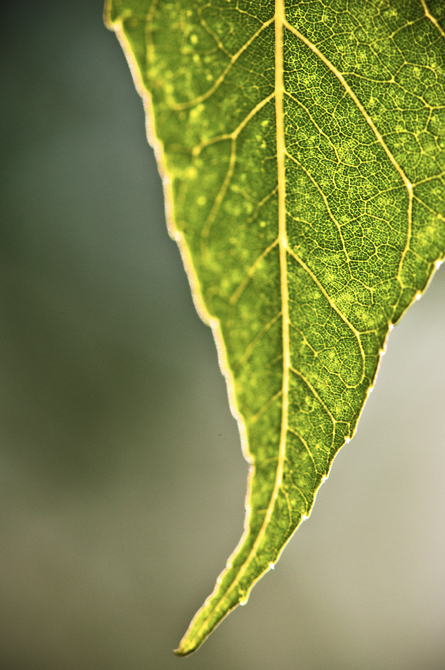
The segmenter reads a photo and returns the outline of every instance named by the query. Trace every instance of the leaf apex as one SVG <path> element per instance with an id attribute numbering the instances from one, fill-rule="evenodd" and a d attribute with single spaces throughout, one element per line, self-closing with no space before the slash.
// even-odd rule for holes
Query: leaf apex
<path id="1" fill-rule="evenodd" d="M 174 649 L 173 652 L 176 656 L 180 657 L 184 657 L 190 655 L 196 651 L 205 641 L 210 633 L 198 636 L 193 631 L 191 625 L 181 640 L 177 649 Z"/>

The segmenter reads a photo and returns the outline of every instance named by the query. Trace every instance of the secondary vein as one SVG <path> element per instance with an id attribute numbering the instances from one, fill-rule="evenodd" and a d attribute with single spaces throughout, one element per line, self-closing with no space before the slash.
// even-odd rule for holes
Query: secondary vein
<path id="1" fill-rule="evenodd" d="M 370 127 L 379 143 L 387 155 L 391 163 L 398 173 L 409 193 L 413 187 L 402 169 L 398 164 L 379 131 L 363 105 L 355 93 L 349 85 L 342 74 L 333 64 L 316 46 L 294 27 L 285 20 L 285 27 L 290 31 L 310 49 L 329 69 L 337 78 L 353 101 Z"/>

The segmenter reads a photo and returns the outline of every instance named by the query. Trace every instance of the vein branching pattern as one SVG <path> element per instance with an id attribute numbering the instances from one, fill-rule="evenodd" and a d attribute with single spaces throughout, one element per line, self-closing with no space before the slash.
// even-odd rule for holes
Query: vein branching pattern
<path id="1" fill-rule="evenodd" d="M 436 0 L 110 0 L 106 20 L 118 34 L 147 107 L 150 141 L 154 144 L 165 183 L 170 232 L 180 244 L 199 312 L 214 330 L 233 410 L 240 426 L 246 458 L 251 462 L 245 532 L 209 598 L 195 617 L 177 652 L 183 656 L 195 650 L 230 610 L 246 601 L 253 584 L 273 565 L 300 522 L 310 514 L 316 492 L 328 474 L 336 452 L 351 438 L 375 376 L 388 332 L 428 282 L 445 252 L 445 2 Z"/>

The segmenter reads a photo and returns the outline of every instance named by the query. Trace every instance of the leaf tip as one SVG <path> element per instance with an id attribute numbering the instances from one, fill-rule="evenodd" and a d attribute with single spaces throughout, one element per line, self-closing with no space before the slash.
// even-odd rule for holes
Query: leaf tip
<path id="1" fill-rule="evenodd" d="M 192 653 L 196 649 L 184 650 L 181 645 L 178 648 L 173 650 L 173 653 L 178 657 L 184 657 Z"/>
<path id="2" fill-rule="evenodd" d="M 199 637 L 195 635 L 190 635 L 188 630 L 187 632 L 181 640 L 177 649 L 174 649 L 173 652 L 176 656 L 180 657 L 184 657 L 189 655 L 196 651 L 202 644 L 205 640 L 207 636 Z"/>

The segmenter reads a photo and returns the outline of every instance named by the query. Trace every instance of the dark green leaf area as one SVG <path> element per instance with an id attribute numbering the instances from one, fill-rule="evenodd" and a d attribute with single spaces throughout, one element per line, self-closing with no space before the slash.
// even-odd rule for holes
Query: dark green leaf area
<path id="1" fill-rule="evenodd" d="M 445 6 L 440 1 L 423 5 L 419 0 L 412 0 L 402 3 L 360 2 L 316 2 L 287 2 L 287 16 L 291 26 L 300 27 L 315 49 L 323 53 L 326 62 L 321 63 L 312 49 L 305 53 L 289 39 L 295 65 L 291 86 L 299 103 L 305 103 L 315 122 L 326 121 L 323 128 L 331 141 L 335 138 L 350 151 L 350 157 L 343 156 L 342 183 L 336 182 L 338 170 L 325 168 L 333 157 L 321 146 L 324 175 L 332 174 L 331 183 L 323 190 L 327 198 L 332 191 L 331 184 L 348 189 L 350 217 L 363 227 L 363 237 L 376 246 L 376 267 L 369 270 L 367 285 L 371 287 L 379 275 L 396 278 L 401 289 L 391 320 L 396 322 L 418 291 L 423 289 L 433 269 L 432 262 L 443 255 L 445 236 L 443 216 L 440 207 L 445 189 L 445 59 L 443 23 Z M 362 113 L 360 122 L 354 112 L 360 111 L 350 98 L 341 103 L 352 111 L 334 109 L 336 96 L 331 93 L 336 85 L 342 87 L 339 76 L 348 84 L 371 119 L 381 138 L 380 147 L 385 146 L 393 161 L 381 155 L 370 127 Z M 308 93 L 304 91 L 309 78 L 315 78 L 318 60 L 318 75 L 324 68 L 331 81 L 327 87 L 316 87 Z M 399 183 L 401 174 L 412 184 L 413 196 L 409 211 L 406 203 L 407 189 Z M 400 251 L 400 243 L 405 245 L 402 262 L 383 245 Z M 339 224 L 348 213 L 335 211 Z M 376 240 L 371 230 L 377 231 L 380 218 L 380 234 Z M 297 70 L 305 66 L 308 78 Z M 336 116 L 343 119 L 340 125 L 334 121 Z M 436 24 L 425 13 L 427 7 Z M 350 129 L 349 142 L 343 135 Z M 305 125 L 310 138 L 310 125 Z M 357 206 L 351 207 L 355 199 Z"/>

